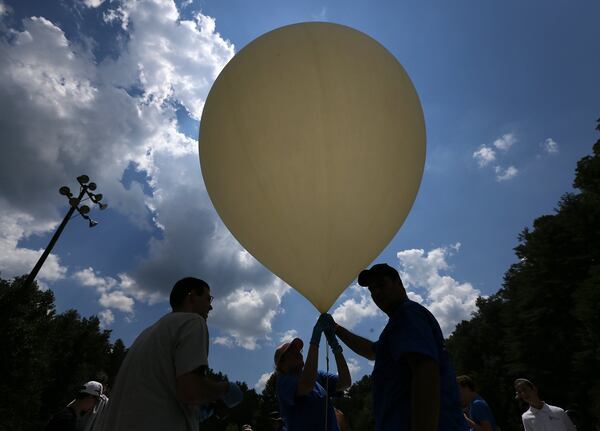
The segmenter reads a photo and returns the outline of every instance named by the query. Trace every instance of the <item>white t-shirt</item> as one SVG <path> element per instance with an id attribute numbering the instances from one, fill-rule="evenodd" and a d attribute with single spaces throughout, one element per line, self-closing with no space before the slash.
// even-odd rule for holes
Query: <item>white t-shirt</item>
<path id="1" fill-rule="evenodd" d="M 530 406 L 530 407 L 522 416 L 522 421 L 525 431 L 576 431 L 576 427 L 562 408 L 545 404 L 543 406 L 540 410 Z"/>
<path id="2" fill-rule="evenodd" d="M 194 407 L 182 403 L 176 399 L 176 377 L 208 364 L 208 333 L 205 318 L 193 313 L 174 312 L 166 315 L 153 325 L 142 332 L 130 348 L 120 369 L 107 407 L 100 418 L 99 429 L 103 431 L 135 431 L 182 430 L 197 431 L 198 425 Z"/>

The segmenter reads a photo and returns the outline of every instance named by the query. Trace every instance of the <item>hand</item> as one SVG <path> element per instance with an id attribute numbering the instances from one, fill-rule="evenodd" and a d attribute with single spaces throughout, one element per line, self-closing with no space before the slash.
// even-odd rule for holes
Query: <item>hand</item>
<path id="1" fill-rule="evenodd" d="M 321 337 L 326 325 L 323 318 L 324 315 L 322 314 L 317 321 L 313 329 L 312 335 L 311 337 L 310 344 L 318 347 Z"/>
<path id="2" fill-rule="evenodd" d="M 206 404 L 200 406 L 198 413 L 198 418 L 199 422 L 203 422 L 210 418 L 213 415 L 214 411 L 210 405 Z"/>
<path id="3" fill-rule="evenodd" d="M 321 315 L 320 320 L 322 319 L 324 327 L 324 332 L 328 343 L 332 350 L 333 354 L 339 353 L 343 350 L 338 341 L 335 335 L 335 323 L 331 315 L 325 313 Z"/>
<path id="4" fill-rule="evenodd" d="M 227 391 L 223 397 L 223 401 L 225 405 L 229 408 L 235 407 L 237 405 L 241 402 L 243 398 L 243 394 L 241 390 L 238 385 L 232 382 L 228 382 L 228 387 Z"/>

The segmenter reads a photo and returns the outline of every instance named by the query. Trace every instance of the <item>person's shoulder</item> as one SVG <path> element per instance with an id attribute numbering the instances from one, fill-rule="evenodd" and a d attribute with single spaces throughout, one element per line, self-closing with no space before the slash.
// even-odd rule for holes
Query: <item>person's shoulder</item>
<path id="1" fill-rule="evenodd" d="M 523 412 L 522 417 L 523 420 L 530 420 L 534 418 L 535 416 L 530 407 L 525 412 Z"/>
<path id="2" fill-rule="evenodd" d="M 544 405 L 553 413 L 565 413 L 564 409 L 563 409 L 559 407 L 547 404 Z"/>

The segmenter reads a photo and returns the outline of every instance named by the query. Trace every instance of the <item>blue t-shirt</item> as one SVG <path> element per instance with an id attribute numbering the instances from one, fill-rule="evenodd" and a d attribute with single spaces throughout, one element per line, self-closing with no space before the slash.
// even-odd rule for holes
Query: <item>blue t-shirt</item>
<path id="1" fill-rule="evenodd" d="M 492 412 L 487 402 L 478 395 L 470 402 L 469 408 L 469 417 L 476 423 L 480 425 L 482 421 L 486 421 L 490 423 L 492 427 L 492 431 L 497 431 L 496 423 Z"/>
<path id="2" fill-rule="evenodd" d="M 326 387 L 328 382 L 329 396 L 334 395 L 336 386 L 338 380 L 338 376 L 320 371 L 318 371 L 317 380 L 314 387 L 311 392 L 304 396 L 298 397 L 296 395 L 299 380 L 299 376 L 288 374 L 279 374 L 277 377 L 277 396 L 281 415 L 285 422 L 286 430 L 291 431 L 324 430 L 325 422 Z M 330 400 L 327 401 L 327 431 L 339 431 L 337 423 L 334 409 Z"/>
<path id="3" fill-rule="evenodd" d="M 388 431 L 411 430 L 411 388 L 412 374 L 406 357 L 407 353 L 417 353 L 430 357 L 440 366 L 440 398 L 439 431 L 467 431 L 468 427 L 460 407 L 458 389 L 455 376 L 439 325 L 434 317 L 426 308 L 411 300 L 406 300 L 389 320 L 375 345 L 376 358 L 372 375 L 373 383 L 374 413 L 377 431 Z"/>

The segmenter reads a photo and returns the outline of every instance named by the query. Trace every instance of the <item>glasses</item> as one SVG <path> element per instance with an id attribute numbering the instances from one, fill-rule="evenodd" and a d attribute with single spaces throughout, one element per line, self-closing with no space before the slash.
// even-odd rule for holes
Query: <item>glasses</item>
<path id="1" fill-rule="evenodd" d="M 195 293 L 197 294 L 195 295 L 201 296 L 202 294 L 197 291 L 198 290 L 193 289 L 188 292 L 188 295 L 191 295 L 193 291 Z M 214 297 L 211 295 L 209 295 L 209 303 L 212 304 Z"/>

